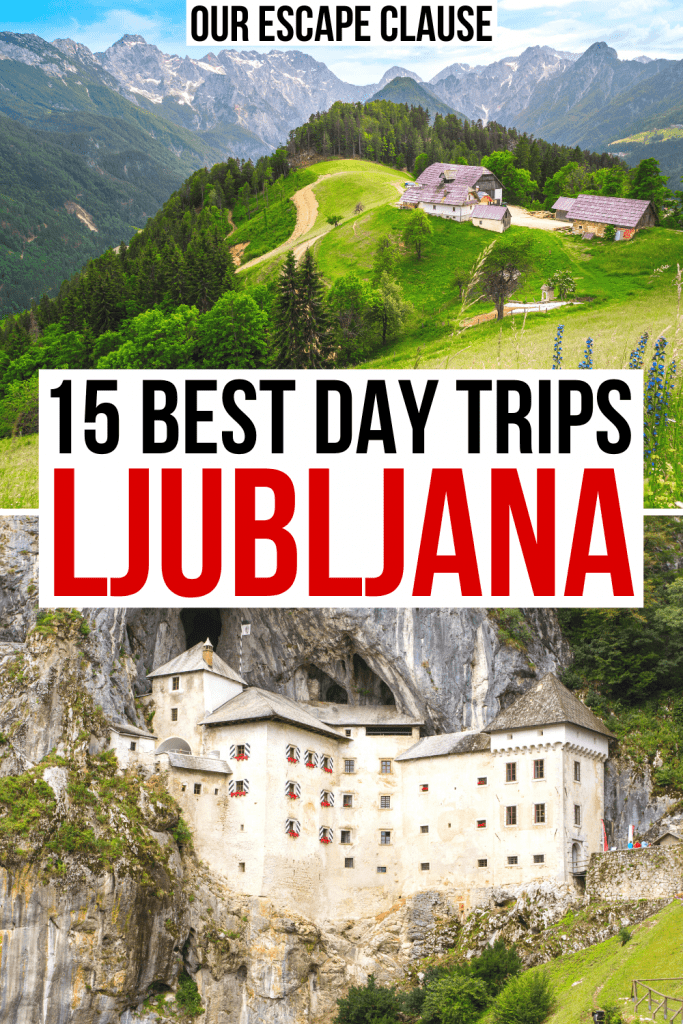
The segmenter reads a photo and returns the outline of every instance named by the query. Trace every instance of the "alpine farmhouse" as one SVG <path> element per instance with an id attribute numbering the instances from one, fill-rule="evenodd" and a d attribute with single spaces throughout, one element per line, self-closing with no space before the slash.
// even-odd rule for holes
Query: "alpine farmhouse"
<path id="1" fill-rule="evenodd" d="M 441 163 L 434 163 L 425 169 L 414 182 L 409 183 L 403 193 L 400 206 L 407 209 L 420 209 L 431 215 L 458 221 L 471 220 L 475 207 L 491 203 L 501 205 L 503 192 L 501 183 L 494 173 L 482 166 L 476 166 Z"/>

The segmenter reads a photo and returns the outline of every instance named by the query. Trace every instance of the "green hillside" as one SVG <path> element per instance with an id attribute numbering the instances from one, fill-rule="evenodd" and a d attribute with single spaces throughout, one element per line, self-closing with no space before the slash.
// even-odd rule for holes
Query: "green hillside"
<path id="1" fill-rule="evenodd" d="M 198 165 L 215 163 L 226 149 L 264 149 L 260 140 L 238 126 L 231 125 L 216 133 L 196 134 L 134 104 L 114 90 L 117 84 L 104 70 L 91 68 L 69 57 L 70 74 L 48 75 L 39 67 L 8 59 L 0 60 L 0 134 L 0 316 L 25 308 L 44 293 L 54 294 L 62 280 L 109 247 L 129 238 Z M 39 40 L 40 57 L 65 64 L 64 53 Z M 92 230 L 64 205 L 73 202 L 87 212 L 97 230 Z"/>
<path id="2" fill-rule="evenodd" d="M 368 102 L 384 100 L 428 109 L 433 118 L 436 113 L 444 115 L 455 114 L 461 118 L 465 116 L 456 111 L 437 96 L 428 88 L 407 77 L 395 77 L 383 89 L 374 94 Z"/>
<path id="3" fill-rule="evenodd" d="M 545 1024 L 591 1024 L 591 1010 L 616 1003 L 625 1015 L 634 1016 L 633 1005 L 629 1001 L 632 979 L 675 978 L 683 979 L 683 945 L 680 940 L 683 929 L 683 903 L 676 901 L 632 929 L 632 940 L 623 945 L 619 935 L 575 953 L 563 956 L 547 965 L 533 970 L 547 972 L 556 989 L 557 1007 Z M 670 995 L 683 995 L 683 982 L 662 983 L 661 990 Z M 635 1019 L 651 1019 L 644 1003 Z"/>

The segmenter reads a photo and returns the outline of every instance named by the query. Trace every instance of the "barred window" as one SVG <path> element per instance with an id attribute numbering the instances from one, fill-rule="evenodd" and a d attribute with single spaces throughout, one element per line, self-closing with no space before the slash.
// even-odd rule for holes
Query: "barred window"
<path id="1" fill-rule="evenodd" d="M 391 831 L 380 831 L 380 841 L 381 845 L 391 845 Z"/>
<path id="2" fill-rule="evenodd" d="M 387 869 L 386 870 L 386 866 L 377 866 L 376 870 L 378 874 L 379 873 L 386 873 Z"/>
<path id="3" fill-rule="evenodd" d="M 340 835 L 340 842 L 345 845 L 351 843 L 351 830 L 341 830 Z"/>
<path id="4" fill-rule="evenodd" d="M 580 805 L 574 805 L 574 823 L 577 827 L 581 825 L 581 809 Z"/>
<path id="5" fill-rule="evenodd" d="M 488 863 L 487 859 L 483 858 L 485 859 L 479 859 L 478 862 L 478 867 L 481 868 L 486 868 Z"/>
<path id="6" fill-rule="evenodd" d="M 420 832 L 424 834 L 429 832 L 429 826 L 427 825 L 421 825 L 420 828 Z"/>
<path id="7" fill-rule="evenodd" d="M 508 855 L 507 860 L 508 865 L 517 865 L 518 863 L 518 857 L 516 856 L 509 856 Z"/>
<path id="8" fill-rule="evenodd" d="M 344 764 L 344 771 L 346 774 L 350 774 L 354 773 L 355 769 L 355 759 L 345 759 Z"/>
<path id="9" fill-rule="evenodd" d="M 545 859 L 544 854 L 537 854 L 533 856 L 533 860 L 535 864 L 545 863 L 544 862 Z"/>
<path id="10" fill-rule="evenodd" d="M 546 807 L 545 803 L 534 804 L 534 823 L 546 823 Z"/>
<path id="11" fill-rule="evenodd" d="M 172 708 L 171 711 L 171 720 L 175 722 L 176 721 L 178 720 L 178 708 Z"/>
<path id="12" fill-rule="evenodd" d="M 382 774 L 391 774 L 391 760 L 381 760 L 380 765 L 380 770 Z"/>
<path id="13" fill-rule="evenodd" d="M 424 871 L 428 871 L 430 870 L 430 866 L 429 862 L 422 862 L 420 866 L 421 870 Z"/>
<path id="14" fill-rule="evenodd" d="M 391 799 L 390 795 L 380 795 L 380 809 L 389 809 L 391 805 Z"/>
<path id="15" fill-rule="evenodd" d="M 354 859 L 352 858 L 345 858 L 344 867 L 347 868 L 353 868 L 354 866 Z"/>

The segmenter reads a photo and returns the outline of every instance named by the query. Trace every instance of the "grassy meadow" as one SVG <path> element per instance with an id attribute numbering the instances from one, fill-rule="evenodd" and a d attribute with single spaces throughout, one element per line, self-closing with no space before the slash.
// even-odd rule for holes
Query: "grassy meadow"
<path id="1" fill-rule="evenodd" d="M 0 439 L 0 509 L 38 508 L 38 434 L 21 437 Z"/>
<path id="2" fill-rule="evenodd" d="M 637 1016 L 629 999 L 632 979 L 679 978 L 678 982 L 652 986 L 669 995 L 683 996 L 683 945 L 680 938 L 683 933 L 683 905 L 676 901 L 633 928 L 631 940 L 623 945 L 619 935 L 575 953 L 563 956 L 542 967 L 532 969 L 546 971 L 556 989 L 556 1008 L 545 1024 L 591 1024 L 591 1010 L 614 1004 L 620 1007 L 626 1020 L 651 1020 L 646 1003 L 640 1005 Z"/>

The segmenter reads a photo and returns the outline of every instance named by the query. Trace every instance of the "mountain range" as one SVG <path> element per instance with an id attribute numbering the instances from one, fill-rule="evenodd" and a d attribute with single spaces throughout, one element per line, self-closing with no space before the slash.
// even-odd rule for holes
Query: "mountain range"
<path id="1" fill-rule="evenodd" d="M 166 54 L 137 35 L 126 35 L 99 54 L 71 39 L 44 40 L 35 35 L 0 32 L 0 114 L 0 207 L 0 307 L 20 277 L 29 276 L 38 295 L 50 277 L 49 261 L 36 255 L 48 234 L 59 240 L 62 278 L 92 255 L 130 235 L 195 168 L 231 157 L 254 159 L 285 143 L 290 131 L 337 101 L 356 103 L 375 98 L 426 105 L 432 114 L 455 112 L 472 120 L 495 121 L 555 142 L 596 150 L 610 149 L 633 161 L 654 154 L 676 186 L 683 168 L 683 145 L 677 141 L 629 144 L 629 135 L 683 121 L 683 60 L 619 59 L 616 51 L 600 41 L 581 54 L 558 51 L 546 46 L 528 47 L 522 54 L 483 65 L 449 64 L 425 83 L 414 71 L 393 65 L 377 83 L 360 86 L 344 82 L 323 63 L 299 51 L 222 50 L 197 59 Z M 11 162 L 20 153 L 23 170 L 19 180 Z M 14 294 L 21 307 L 30 296 Z M 27 172 L 35 152 L 34 174 Z"/>

